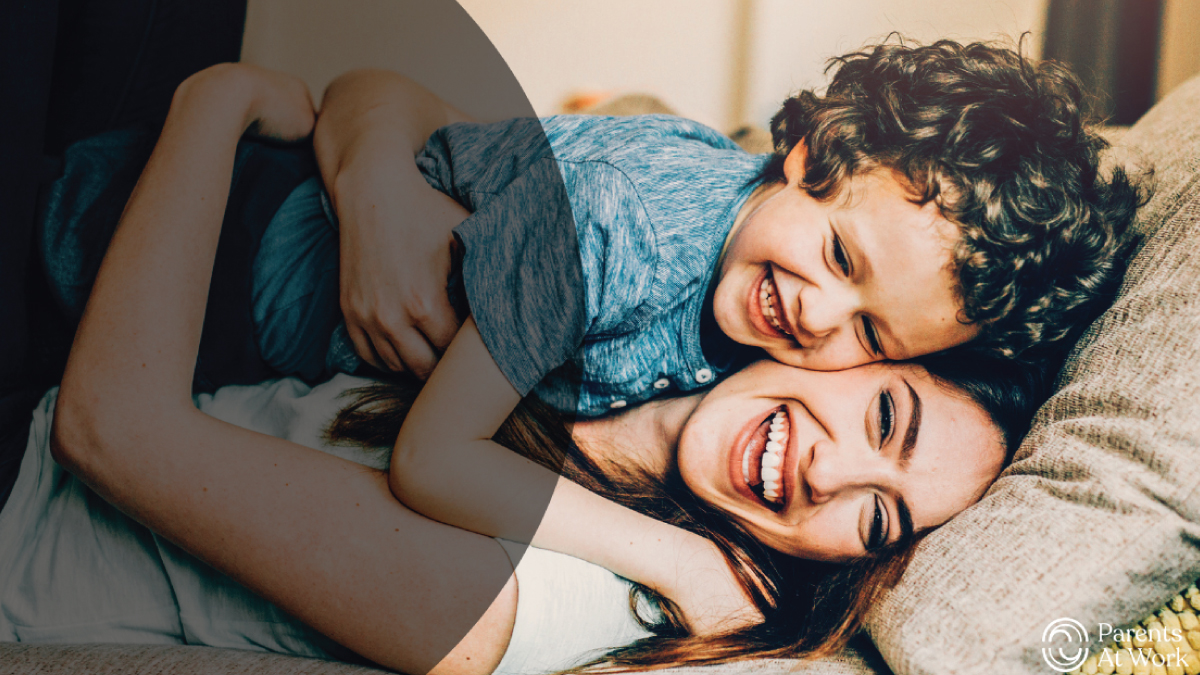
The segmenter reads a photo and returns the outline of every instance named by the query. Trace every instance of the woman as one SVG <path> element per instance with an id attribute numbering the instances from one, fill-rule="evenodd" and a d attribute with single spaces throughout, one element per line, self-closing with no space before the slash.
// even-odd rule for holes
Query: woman
<path id="1" fill-rule="evenodd" d="M 250 125 L 279 139 L 301 138 L 312 129 L 312 106 L 302 84 L 278 74 L 228 65 L 202 72 L 180 87 L 161 139 L 130 203 L 101 270 L 69 361 L 49 439 L 45 417 L 34 428 L 34 447 L 49 445 L 58 461 L 116 507 L 343 646 L 376 662 L 405 671 L 490 672 L 501 662 L 515 620 L 514 649 L 526 649 L 509 560 L 491 540 L 425 520 L 395 503 L 383 473 L 283 440 L 233 426 L 197 411 L 189 396 L 205 301 L 237 137 Z M 935 526 L 977 498 L 999 471 L 1012 438 L 989 423 L 980 407 L 912 366 L 878 366 L 848 373 L 825 373 L 796 390 L 777 374 L 773 392 L 752 381 L 784 367 L 761 363 L 742 378 L 732 378 L 701 400 L 681 399 L 578 429 L 587 446 L 621 447 L 624 433 L 644 444 L 643 428 L 661 435 L 663 448 L 680 447 L 679 470 L 700 500 L 728 514 L 747 532 L 775 546 L 791 541 L 790 530 L 750 507 L 754 494 L 737 478 L 747 443 L 710 442 L 704 426 L 717 430 L 738 419 L 757 428 L 783 404 L 812 438 L 803 481 L 809 507 L 799 522 L 815 525 L 794 550 L 827 560 L 854 557 L 853 547 L 878 544 L 881 518 L 888 519 L 884 541 L 905 540 L 905 502 L 917 528 Z M 55 465 L 33 454 L 26 457 L 18 485 L 0 518 L 5 542 L 43 543 L 54 538 L 52 514 L 74 518 L 105 510 L 71 482 L 37 470 Z M 194 606 L 178 606 L 175 629 L 191 641 L 219 645 L 228 626 L 196 616 L 246 602 L 216 575 L 171 576 L 183 556 L 170 545 L 154 545 L 166 571 L 133 570 L 142 586 L 165 585 L 178 602 L 200 599 Z M 53 555 L 54 546 L 33 545 L 4 553 L 4 579 L 20 579 Z M 150 535 L 126 522 L 95 545 L 104 553 L 125 546 L 144 546 Z M 39 598 L 21 597 L 19 584 L 5 590 L 5 617 L 36 616 Z M 783 644 L 767 615 L 759 644 L 742 644 L 742 652 Z M 52 630 L 8 620 L 17 637 L 54 639 Z M 297 653 L 321 653 L 321 645 L 305 647 L 292 631 L 274 644 Z M 267 390 L 222 391 L 214 398 L 276 396 L 286 382 Z M 674 460 L 660 453 L 639 461 L 652 475 Z M 30 490 L 69 491 L 33 504 L 19 498 Z M 660 663 L 680 662 L 677 641 L 660 650 Z M 88 625 L 57 615 L 49 620 L 77 627 L 86 640 Z M 60 596 L 96 591 L 85 579 L 78 589 L 56 589 Z M 829 451 L 852 444 L 857 437 L 858 456 Z M 913 480 L 950 477 L 933 487 Z M 884 390 L 895 406 L 887 418 Z M 35 524 L 21 518 L 41 509 Z M 528 669 L 514 660 L 504 668 Z M 262 421 L 242 417 L 244 427 Z"/>

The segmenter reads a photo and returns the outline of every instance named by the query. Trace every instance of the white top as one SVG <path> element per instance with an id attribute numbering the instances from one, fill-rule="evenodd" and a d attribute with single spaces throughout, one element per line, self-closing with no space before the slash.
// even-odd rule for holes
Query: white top
<path id="1" fill-rule="evenodd" d="M 52 461 L 48 438 L 57 389 L 52 389 L 34 412 L 29 441 L 14 490 L 0 515 L 0 641 L 186 644 L 264 651 L 320 658 L 348 657 L 347 651 L 117 511 Z M 567 668 L 647 635 L 629 611 L 629 582 L 602 568 L 565 555 L 529 547 L 517 568 L 518 600 L 516 623 L 510 645 L 496 673 L 524 675 Z M 196 404 L 205 413 L 240 426 L 290 440 L 375 468 L 387 467 L 387 452 L 323 444 L 322 431 L 346 400 L 337 397 L 348 388 L 369 384 L 367 380 L 342 375 L 314 388 L 289 378 L 248 387 L 227 387 L 212 395 L 197 395 Z"/>

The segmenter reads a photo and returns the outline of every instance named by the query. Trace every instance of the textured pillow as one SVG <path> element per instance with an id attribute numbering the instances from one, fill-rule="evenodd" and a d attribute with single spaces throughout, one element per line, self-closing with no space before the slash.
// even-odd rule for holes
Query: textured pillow
<path id="1" fill-rule="evenodd" d="M 1120 140 L 1125 156 L 1139 157 L 1155 167 L 1155 197 L 1139 214 L 1137 227 L 1147 238 L 1132 263 L 1118 302 L 1090 328 L 1073 352 L 1061 378 L 1061 389 L 1042 409 L 1016 460 L 981 502 L 924 540 L 902 582 L 871 612 L 867 629 L 896 673 L 1051 673 L 1042 656 L 1042 633 L 1051 622 L 1066 616 L 1081 623 L 1094 641 L 1101 621 L 1118 626 L 1135 621 L 1200 577 L 1200 313 L 1200 79 L 1193 79 L 1156 106 Z"/>

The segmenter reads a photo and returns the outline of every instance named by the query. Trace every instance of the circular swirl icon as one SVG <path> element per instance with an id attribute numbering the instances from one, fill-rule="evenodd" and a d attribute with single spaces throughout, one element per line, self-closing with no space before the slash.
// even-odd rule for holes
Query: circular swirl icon
<path id="1" fill-rule="evenodd" d="M 1075 649 L 1056 647 L 1042 647 L 1042 654 L 1045 661 L 1050 668 L 1058 672 L 1064 673 L 1079 667 L 1089 655 L 1090 650 L 1086 645 L 1089 641 L 1088 631 L 1080 622 L 1064 617 L 1055 620 L 1048 624 L 1043 633 L 1042 640 L 1043 644 L 1064 640 L 1068 643 L 1079 646 Z"/>

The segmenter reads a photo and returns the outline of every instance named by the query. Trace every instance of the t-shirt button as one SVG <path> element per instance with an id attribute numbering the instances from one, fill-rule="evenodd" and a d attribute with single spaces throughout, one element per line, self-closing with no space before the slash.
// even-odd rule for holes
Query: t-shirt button
<path id="1" fill-rule="evenodd" d="M 695 380 L 699 383 L 703 384 L 708 382 L 712 379 L 713 375 L 712 370 L 705 368 L 698 370 L 695 374 Z"/>
<path id="2" fill-rule="evenodd" d="M 610 403 L 610 409 L 618 409 L 626 407 L 627 403 L 625 400 L 616 400 Z"/>
<path id="3" fill-rule="evenodd" d="M 669 387 L 670 383 L 669 379 L 665 378 L 660 378 L 653 383 L 653 388 L 660 390 L 665 389 Z"/>

